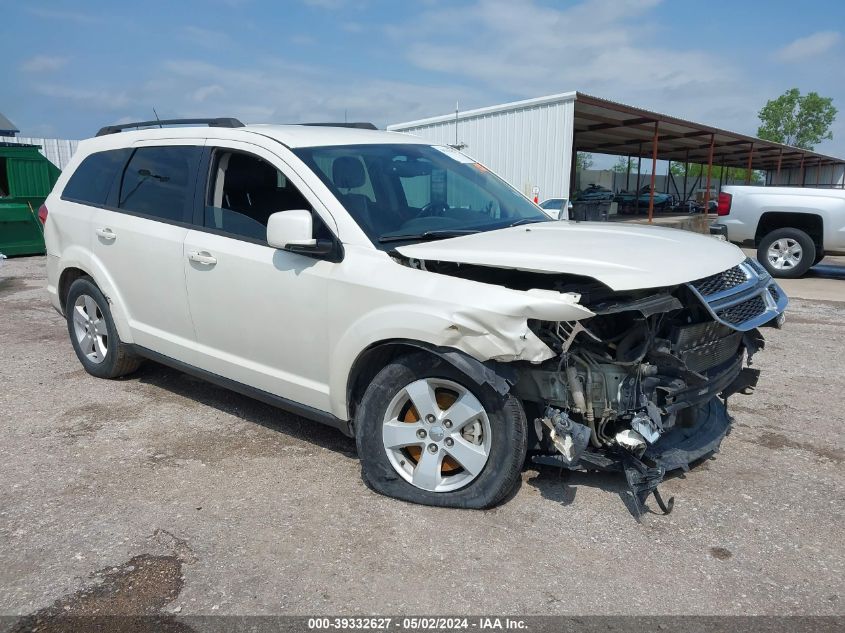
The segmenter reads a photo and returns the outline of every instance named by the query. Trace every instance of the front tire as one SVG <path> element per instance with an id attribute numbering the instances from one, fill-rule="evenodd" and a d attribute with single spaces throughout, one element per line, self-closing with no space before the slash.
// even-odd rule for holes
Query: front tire
<path id="1" fill-rule="evenodd" d="M 379 372 L 365 392 L 355 417 L 356 440 L 364 481 L 376 492 L 410 502 L 434 506 L 481 509 L 496 505 L 506 498 L 516 486 L 526 454 L 527 423 L 521 403 L 511 395 L 502 396 L 486 385 L 479 385 L 443 359 L 424 353 L 415 353 L 395 360 Z"/>
<path id="2" fill-rule="evenodd" d="M 804 275 L 814 263 L 816 258 L 816 249 L 812 238 L 805 232 L 795 228 L 782 228 L 772 231 L 763 237 L 759 244 L 757 255 L 757 259 L 774 278 L 798 278 Z"/>
<path id="3" fill-rule="evenodd" d="M 131 373 L 139 367 L 140 361 L 120 339 L 109 309 L 108 301 L 97 286 L 88 278 L 82 277 L 73 282 L 68 292 L 65 307 L 68 331 L 76 355 L 86 371 L 91 375 L 102 378 L 115 378 Z"/>

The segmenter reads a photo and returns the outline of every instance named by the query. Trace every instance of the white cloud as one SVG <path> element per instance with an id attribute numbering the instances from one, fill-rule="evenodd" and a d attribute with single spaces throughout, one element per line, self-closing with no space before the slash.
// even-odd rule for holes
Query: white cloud
<path id="1" fill-rule="evenodd" d="M 34 90 L 40 94 L 49 97 L 69 101 L 88 108 L 93 108 L 101 110 L 117 110 L 127 107 L 132 101 L 125 91 L 117 90 L 63 86 L 49 83 L 35 85 Z"/>
<path id="2" fill-rule="evenodd" d="M 194 45 L 206 48 L 217 48 L 222 44 L 226 44 L 230 42 L 230 38 L 226 33 L 192 25 L 182 27 L 180 33 L 181 37 Z"/>
<path id="3" fill-rule="evenodd" d="M 386 28 L 387 35 L 404 50 L 411 64 L 454 82 L 477 86 L 484 99 L 476 102 L 461 100 L 462 108 L 479 107 L 512 100 L 576 90 L 665 113 L 743 132 L 755 132 L 757 125 L 756 113 L 762 105 L 760 93 L 764 80 L 750 81 L 736 62 L 716 51 L 697 47 L 663 29 L 656 10 L 660 0 L 587 0 L 564 8 L 509 0 L 478 0 L 470 5 L 442 5 L 413 18 L 413 22 Z M 446 114 L 452 107 L 432 104 L 423 116 Z"/>
<path id="4" fill-rule="evenodd" d="M 775 57 L 781 61 L 788 62 L 800 62 L 820 55 L 830 50 L 840 41 L 841 37 L 840 33 L 836 31 L 821 31 L 805 37 L 798 38 L 776 52 Z"/>
<path id="5" fill-rule="evenodd" d="M 193 100 L 200 103 L 209 98 L 210 96 L 222 94 L 226 91 L 221 86 L 216 84 L 212 84 L 203 86 L 202 86 L 193 91 L 192 96 L 191 94 Z"/>
<path id="6" fill-rule="evenodd" d="M 129 85 L 120 93 L 122 106 L 110 109 L 118 110 L 118 115 L 126 115 L 155 106 L 162 118 L 205 116 L 234 116 L 246 122 L 274 122 L 278 123 L 326 120 L 344 120 L 344 114 L 351 120 L 370 120 L 380 126 L 395 121 L 431 114 L 432 109 L 450 108 L 456 99 L 478 101 L 483 98 L 477 91 L 458 84 L 441 81 L 431 86 L 405 82 L 338 73 L 328 68 L 292 63 L 277 57 L 242 66 L 219 64 L 189 59 L 170 60 L 153 69 L 147 81 Z M 77 101 L 103 94 L 95 90 L 86 90 L 74 96 Z"/>
<path id="7" fill-rule="evenodd" d="M 26 10 L 31 14 L 41 18 L 80 23 L 95 23 L 101 21 L 102 18 L 94 15 L 82 12 L 40 7 L 30 7 Z"/>
<path id="8" fill-rule="evenodd" d="M 345 4 L 345 0 L 302 0 L 307 5 L 325 9 L 336 9 L 340 7 Z"/>
<path id="9" fill-rule="evenodd" d="M 24 61 L 20 67 L 22 71 L 29 73 L 38 73 L 53 72 L 61 69 L 68 63 L 67 57 L 42 55 L 37 55 Z"/>

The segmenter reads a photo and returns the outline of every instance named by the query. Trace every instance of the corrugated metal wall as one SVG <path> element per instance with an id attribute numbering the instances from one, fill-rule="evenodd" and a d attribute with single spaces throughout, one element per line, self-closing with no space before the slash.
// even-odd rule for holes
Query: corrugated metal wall
<path id="1" fill-rule="evenodd" d="M 481 109 L 458 114 L 457 142 L 466 145 L 462 151 L 488 167 L 530 197 L 534 187 L 538 187 L 540 199 L 568 196 L 573 135 L 574 93 L 552 101 L 546 100 L 536 103 L 526 102 L 518 107 Z M 455 118 L 438 117 L 434 119 L 388 126 L 389 130 L 410 133 L 437 144 L 456 144 Z"/>
<path id="2" fill-rule="evenodd" d="M 804 168 L 803 179 L 804 186 L 814 187 L 818 181 L 820 187 L 845 187 L 845 165 L 836 165 L 822 166 L 820 173 L 817 166 L 808 165 Z M 778 179 L 776 171 L 769 172 L 766 184 L 788 186 L 801 186 L 802 174 L 799 168 L 781 170 L 780 178 Z"/>
<path id="3" fill-rule="evenodd" d="M 55 139 L 28 137 L 0 137 L 1 142 L 37 145 L 41 147 L 40 152 L 51 162 L 60 169 L 64 169 L 78 146 L 79 141 L 75 140 Z"/>

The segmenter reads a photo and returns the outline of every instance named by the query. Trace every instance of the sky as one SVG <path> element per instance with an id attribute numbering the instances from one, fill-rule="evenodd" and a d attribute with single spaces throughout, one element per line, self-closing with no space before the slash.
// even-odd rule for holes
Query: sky
<path id="1" fill-rule="evenodd" d="M 845 158 L 845 3 L 840 0 L 783 1 L 721 0 L 589 0 L 558 2 L 539 0 L 398 1 L 376 0 L 196 0 L 131 2 L 0 0 L 6 26 L 0 45 L 4 69 L 0 90 L 0 110 L 21 129 L 21 135 L 84 139 L 106 124 L 154 118 L 153 107 L 161 118 L 234 116 L 247 123 L 364 120 L 383 125 L 453 112 L 457 101 L 461 110 L 574 90 L 744 133 L 756 134 L 757 113 L 766 101 L 793 87 L 831 97 L 841 113 L 833 129 L 834 138 L 815 149 Z"/>

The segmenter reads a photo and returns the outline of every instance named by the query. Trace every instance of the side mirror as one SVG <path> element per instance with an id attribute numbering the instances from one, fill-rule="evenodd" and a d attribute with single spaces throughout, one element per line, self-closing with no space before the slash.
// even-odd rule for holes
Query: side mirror
<path id="1" fill-rule="evenodd" d="M 269 216 L 267 226 L 267 239 L 268 245 L 274 248 L 307 255 L 325 255 L 331 252 L 333 246 L 331 240 L 318 240 L 313 237 L 313 218 L 310 210 L 289 210 L 274 213 Z"/>

